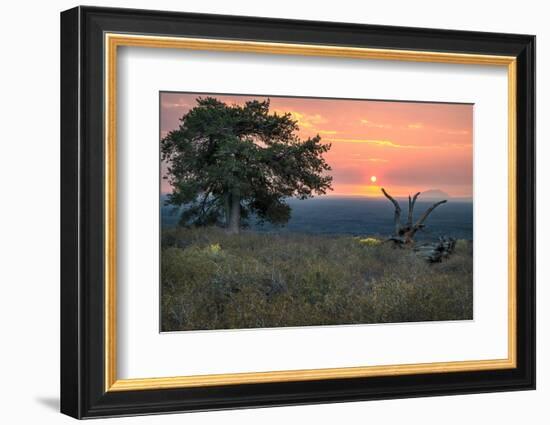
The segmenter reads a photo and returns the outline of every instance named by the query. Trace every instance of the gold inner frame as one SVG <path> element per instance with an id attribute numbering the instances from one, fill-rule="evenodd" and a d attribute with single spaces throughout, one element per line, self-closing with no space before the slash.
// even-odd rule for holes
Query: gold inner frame
<path id="1" fill-rule="evenodd" d="M 517 258 L 516 233 L 516 57 L 504 56 L 347 47 L 320 45 L 294 44 L 135 35 L 106 33 L 104 38 L 105 54 L 105 135 L 105 283 L 105 391 L 122 391 L 278 382 L 364 377 L 491 370 L 515 368 L 517 364 L 516 351 L 516 262 Z M 502 66 L 507 67 L 508 77 L 508 357 L 503 359 L 443 362 L 298 370 L 163 377 L 118 379 L 116 369 L 117 355 L 116 294 L 117 236 L 116 221 L 116 160 L 117 49 L 122 46 L 239 52 L 270 54 L 316 56 L 403 61 Z"/>

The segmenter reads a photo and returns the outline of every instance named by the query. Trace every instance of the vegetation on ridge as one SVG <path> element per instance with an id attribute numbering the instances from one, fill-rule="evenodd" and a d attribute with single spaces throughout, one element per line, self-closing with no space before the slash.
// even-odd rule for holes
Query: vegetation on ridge
<path id="1" fill-rule="evenodd" d="M 283 234 L 243 232 L 237 235 L 229 235 L 222 229 L 214 227 L 192 228 L 178 228 L 163 231 L 162 238 L 161 272 L 162 280 L 162 331 L 326 325 L 472 319 L 473 282 L 472 243 L 459 239 L 453 256 L 441 263 L 430 265 L 410 250 L 393 249 L 389 243 L 377 243 L 370 238 L 297 234 Z"/>

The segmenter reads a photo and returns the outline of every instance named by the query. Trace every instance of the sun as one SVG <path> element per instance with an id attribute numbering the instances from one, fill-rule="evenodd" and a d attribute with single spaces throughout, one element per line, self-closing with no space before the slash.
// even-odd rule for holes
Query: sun
<path id="1" fill-rule="evenodd" d="M 370 180 L 371 180 L 372 183 L 375 183 L 377 181 L 377 177 L 375 176 L 371 176 Z"/>

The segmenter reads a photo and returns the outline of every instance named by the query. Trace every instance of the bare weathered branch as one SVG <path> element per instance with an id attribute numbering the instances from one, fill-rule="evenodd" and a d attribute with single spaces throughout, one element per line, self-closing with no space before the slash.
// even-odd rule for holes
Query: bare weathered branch
<path id="1" fill-rule="evenodd" d="M 420 192 L 418 192 L 413 196 L 412 201 L 410 195 L 409 198 L 409 206 L 408 215 L 407 226 L 412 229 L 413 222 L 412 224 L 413 218 L 413 212 L 415 204 L 417 199 L 420 194 Z"/>
<path id="2" fill-rule="evenodd" d="M 447 200 L 443 200 L 435 203 L 422 214 L 422 215 L 414 225 L 412 224 L 413 220 L 414 207 L 418 198 L 421 194 L 421 192 L 417 192 L 412 197 L 408 195 L 408 212 L 407 221 L 403 227 L 401 224 L 401 208 L 398 202 L 383 188 L 380 189 L 384 195 L 393 205 L 395 209 L 394 216 L 395 233 L 386 241 L 391 241 L 395 244 L 402 247 L 409 246 L 415 246 L 414 237 L 418 230 L 422 229 L 425 226 L 424 223 L 430 214 L 439 206 L 447 202 Z"/>
<path id="3" fill-rule="evenodd" d="M 414 247 L 415 252 L 422 258 L 431 263 L 440 262 L 444 259 L 450 256 L 453 252 L 455 248 L 456 244 L 456 240 L 451 237 L 440 237 L 438 242 L 429 243 Z"/>
<path id="4" fill-rule="evenodd" d="M 401 228 L 400 216 L 401 214 L 401 209 L 397 201 L 390 195 L 386 192 L 384 188 L 380 188 L 385 197 L 393 204 L 395 209 L 394 214 L 395 235 L 399 235 Z"/>
<path id="5" fill-rule="evenodd" d="M 398 245 L 404 245 L 406 242 L 404 238 L 397 236 L 392 236 L 387 239 L 383 241 L 386 242 L 393 242 Z"/>
<path id="6" fill-rule="evenodd" d="M 422 227 L 424 222 L 434 209 L 443 204 L 447 202 L 447 200 L 443 200 L 433 204 L 430 208 L 427 209 L 414 226 L 414 229 L 417 230 Z"/>

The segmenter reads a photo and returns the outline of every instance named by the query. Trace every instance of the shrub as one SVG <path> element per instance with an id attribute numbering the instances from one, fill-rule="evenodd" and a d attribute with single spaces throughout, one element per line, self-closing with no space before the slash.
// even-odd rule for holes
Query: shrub
<path id="1" fill-rule="evenodd" d="M 376 246 L 382 243 L 382 241 L 378 239 L 370 237 L 366 237 L 368 238 L 359 239 L 358 242 L 363 245 L 370 246 Z"/>

